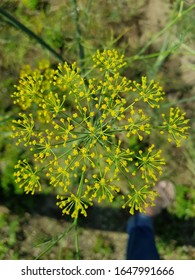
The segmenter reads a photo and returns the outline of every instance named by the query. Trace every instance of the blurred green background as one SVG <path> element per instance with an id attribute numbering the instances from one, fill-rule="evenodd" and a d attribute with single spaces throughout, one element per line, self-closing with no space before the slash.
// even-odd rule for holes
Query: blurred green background
<path id="1" fill-rule="evenodd" d="M 42 61 L 47 60 L 55 67 L 60 61 L 77 62 L 83 69 L 88 70 L 91 55 L 98 49 L 114 48 L 125 54 L 128 63 L 124 73 L 130 79 L 140 79 L 141 75 L 145 75 L 160 82 L 167 94 L 165 106 L 180 106 L 187 114 L 191 126 L 189 139 L 184 143 L 180 149 L 176 149 L 165 142 L 159 142 L 158 135 L 149 140 L 159 146 L 163 147 L 166 152 L 165 157 L 169 163 L 162 178 L 172 181 L 176 187 L 176 198 L 172 207 L 155 219 L 156 239 L 158 248 L 162 259 L 195 259 L 195 143 L 195 126 L 194 122 L 195 114 L 195 24 L 195 5 L 193 1 L 149 0 L 99 0 L 95 1 L 89 0 L 19 0 L 13 1 L 1 0 L 0 7 L 0 238 L 0 259 L 34 259 L 49 245 L 52 249 L 39 257 L 43 259 L 74 259 L 75 255 L 73 238 L 71 235 L 61 239 L 56 245 L 56 240 L 70 222 L 66 217 L 62 217 L 55 205 L 55 197 L 51 188 L 39 195 L 27 196 L 16 186 L 13 177 L 14 165 L 26 150 L 14 146 L 14 142 L 11 138 L 11 121 L 20 109 L 12 104 L 11 95 L 19 78 L 20 70 L 27 64 L 34 68 Z M 121 201 L 116 199 L 112 207 L 106 204 L 96 207 L 90 211 L 89 217 L 81 220 L 79 234 L 82 259 L 124 259 L 125 255 L 127 236 L 125 228 L 129 214 L 120 208 Z M 130 144 L 139 149 L 139 143 L 133 138 Z"/>

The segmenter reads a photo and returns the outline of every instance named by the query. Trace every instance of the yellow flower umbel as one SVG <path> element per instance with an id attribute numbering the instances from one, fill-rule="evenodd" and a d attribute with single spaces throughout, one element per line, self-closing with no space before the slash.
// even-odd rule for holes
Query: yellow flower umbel
<path id="1" fill-rule="evenodd" d="M 139 152 L 139 156 L 137 156 L 135 157 L 139 160 L 135 163 L 135 166 L 137 166 L 137 171 L 134 171 L 132 175 L 136 176 L 135 175 L 138 170 L 140 170 L 142 175 L 141 174 L 142 179 L 143 179 L 148 183 L 151 181 L 156 182 L 158 177 L 156 176 L 161 175 L 162 175 L 162 165 L 165 165 L 165 161 L 161 156 L 162 151 L 160 150 L 157 151 L 153 149 L 156 147 L 153 145 L 151 145 L 148 149 L 148 151 L 145 155 L 141 149 Z"/>
<path id="2" fill-rule="evenodd" d="M 39 181 L 43 179 L 42 185 L 49 184 L 56 189 L 58 204 L 64 214 L 70 214 L 73 218 L 77 218 L 79 214 L 87 215 L 87 206 L 105 200 L 112 203 L 115 197 L 120 195 L 121 184 L 131 185 L 129 193 L 125 198 L 124 207 L 128 206 L 132 215 L 135 210 L 143 211 L 148 203 L 153 203 L 154 193 L 151 188 L 162 173 L 165 160 L 161 158 L 161 150 L 157 150 L 152 143 L 147 150 L 143 148 L 138 152 L 128 146 L 132 136 L 137 138 L 138 145 L 147 144 L 148 135 L 159 129 L 162 134 L 167 130 L 169 135 L 167 141 L 175 141 L 178 146 L 181 140 L 187 137 L 188 121 L 178 108 L 171 109 L 169 118 L 163 115 L 163 124 L 154 122 L 153 115 L 147 115 L 155 108 L 155 117 L 165 94 L 160 85 L 153 81 L 147 81 L 147 77 L 142 77 L 140 82 L 130 80 L 120 74 L 122 68 L 125 64 L 124 57 L 115 50 L 106 50 L 102 52 L 98 51 L 93 57 L 94 64 L 86 82 L 74 62 L 71 66 L 66 63 L 60 64 L 56 70 L 51 69 L 47 63 L 34 71 L 28 69 L 27 73 L 22 73 L 19 83 L 13 95 L 14 103 L 20 105 L 23 111 L 13 123 L 13 137 L 17 139 L 16 145 L 23 144 L 30 160 L 18 161 L 15 174 L 17 183 L 24 188 L 25 192 L 34 194 L 36 190 L 41 190 L 41 185 Z M 140 185 L 134 184 L 136 176 L 140 178 Z"/>
<path id="3" fill-rule="evenodd" d="M 110 72 L 108 71 L 118 72 L 119 69 L 123 68 L 126 64 L 126 62 L 124 62 L 124 55 L 119 55 L 117 51 L 113 49 L 114 50 L 105 50 L 102 52 L 101 52 L 98 50 L 96 54 L 93 57 L 93 61 L 95 62 L 95 66 L 99 68 L 100 70 L 101 71 L 105 71 L 103 70 Z"/>
<path id="4" fill-rule="evenodd" d="M 86 211 L 88 207 L 88 205 L 80 198 L 76 196 L 72 193 L 68 196 L 63 196 L 57 195 L 57 199 L 59 200 L 57 203 L 58 207 L 62 209 L 62 213 L 67 215 L 71 215 L 72 218 L 78 218 L 79 213 L 80 213 L 86 217 L 87 216 L 87 212 Z"/>
<path id="5" fill-rule="evenodd" d="M 136 189 L 134 185 L 132 185 L 129 187 L 133 190 L 131 190 L 131 194 L 128 194 L 127 197 L 123 196 L 122 198 L 125 200 L 126 200 L 122 207 L 123 208 L 125 208 L 127 205 L 130 209 L 130 213 L 133 215 L 134 214 L 134 210 L 145 213 L 145 209 L 150 205 L 154 206 L 155 205 L 153 201 L 157 195 L 158 194 L 147 185 L 144 185 L 144 186 L 140 188 L 136 187 Z"/>
<path id="6" fill-rule="evenodd" d="M 164 98 L 163 97 L 165 94 L 161 86 L 159 86 L 159 83 L 155 83 L 153 79 L 149 82 L 147 81 L 147 77 L 142 77 L 141 82 L 141 84 L 134 81 L 133 83 L 135 87 L 135 91 L 137 91 L 139 92 L 139 96 L 140 97 L 136 98 L 136 101 L 142 100 L 142 101 L 147 103 L 153 108 L 158 107 L 156 108 L 160 108 L 159 102 L 163 101 Z"/>
<path id="7" fill-rule="evenodd" d="M 12 129 L 14 133 L 12 134 L 13 138 L 18 138 L 18 140 L 15 145 L 19 145 L 22 141 L 26 147 L 27 146 L 31 138 L 34 134 L 34 122 L 32 114 L 27 115 L 22 113 L 19 113 L 19 119 L 17 120 L 13 120 L 13 124 Z"/>
<path id="8" fill-rule="evenodd" d="M 159 132 L 163 135 L 166 130 L 168 133 L 168 141 L 171 142 L 175 142 L 178 147 L 181 145 L 181 140 L 183 139 L 187 139 L 188 133 L 187 131 L 189 130 L 190 126 L 188 125 L 189 121 L 190 120 L 186 119 L 185 118 L 186 113 L 181 113 L 181 111 L 178 107 L 174 108 L 171 107 L 170 109 L 170 113 L 168 118 L 164 115 L 166 114 L 162 114 L 163 121 L 163 125 L 161 127 L 162 130 Z"/>
<path id="9" fill-rule="evenodd" d="M 27 194 L 29 193 L 34 194 L 36 190 L 37 190 L 41 191 L 42 189 L 41 185 L 39 181 L 40 177 L 36 174 L 38 174 L 38 171 L 36 167 L 34 172 L 29 164 L 26 160 L 21 161 L 20 159 L 15 167 L 16 171 L 14 174 L 14 175 L 16 178 L 16 182 L 19 186 L 19 187 L 24 189 L 24 190 Z"/>

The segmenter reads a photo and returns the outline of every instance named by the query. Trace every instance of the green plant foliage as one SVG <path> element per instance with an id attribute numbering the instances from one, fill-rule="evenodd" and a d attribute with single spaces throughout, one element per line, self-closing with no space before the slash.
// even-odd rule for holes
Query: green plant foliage
<path id="1" fill-rule="evenodd" d="M 146 15 L 149 1 L 109 0 L 100 0 L 58 1 L 18 0 L 14 1 L 2 0 L 0 10 L 0 69 L 1 73 L 0 90 L 0 179 L 1 204 L 14 205 L 20 213 L 29 208 L 33 209 L 34 201 L 32 197 L 21 203 L 16 203 L 15 194 L 21 194 L 25 188 L 26 193 L 37 193 L 40 188 L 42 195 L 51 192 L 58 194 L 58 206 L 62 208 L 62 212 L 76 217 L 81 213 L 85 215 L 89 212 L 87 207 L 98 202 L 114 207 L 128 206 L 132 214 L 135 209 L 143 211 L 155 194 L 151 192 L 153 184 L 162 176 L 175 182 L 177 191 L 175 205 L 169 212 L 178 217 L 187 219 L 194 216 L 194 193 L 195 147 L 184 141 L 187 136 L 187 118 L 181 108 L 186 111 L 192 127 L 190 134 L 193 144 L 194 124 L 193 65 L 194 47 L 194 14 L 195 4 L 190 1 L 170 1 L 165 17 L 159 18 L 157 24 L 150 25 L 154 17 Z M 3 232 L 0 244 L 0 258 L 19 258 L 17 245 L 13 255 L 9 249 L 14 249 L 14 241 L 8 242 L 7 235 Z M 116 61 L 112 64 L 112 59 L 116 58 L 116 52 L 111 58 L 106 51 L 114 48 L 127 56 L 122 67 L 115 72 L 114 67 L 119 66 Z M 174 243 L 167 246 L 167 242 L 162 242 L 163 254 L 169 257 L 174 250 L 181 256 Z M 0 224 L 9 232 L 14 231 L 7 216 L 0 219 Z M 167 100 L 163 95 L 156 95 L 159 84 L 151 80 L 158 80 L 168 94 Z M 17 84 L 19 73 L 22 67 L 21 76 L 17 86 L 13 105 L 9 94 L 13 91 L 13 84 Z M 77 255 L 71 251 L 63 252 L 63 258 L 72 259 Z M 56 61 L 68 61 L 64 64 L 57 68 Z M 96 251 L 106 247 L 102 240 Z M 10 124 L 10 119 L 15 119 L 13 133 Z M 116 95 L 111 96 L 117 86 L 119 87 Z M 176 149 L 174 143 L 179 147 L 181 139 L 182 149 Z M 78 67 L 69 63 L 77 60 Z M 9 139 L 12 132 L 17 140 Z M 104 50 L 99 52 L 91 59 L 97 49 Z M 92 135 L 98 140 L 92 144 Z M 11 17 L 3 15 L 2 10 L 8 13 Z M 132 108 L 125 109 L 135 101 Z M 158 1 L 167 7 L 165 1 Z M 59 241 L 50 244 L 49 249 Z M 168 163 L 168 168 L 164 167 L 164 162 Z M 187 252 L 183 252 L 184 256 L 189 257 Z M 184 80 L 181 72 L 186 75 Z M 179 60 L 185 58 L 184 63 Z M 15 184 L 13 173 L 17 182 Z"/>
<path id="2" fill-rule="evenodd" d="M 24 6 L 25 7 L 33 10 L 36 9 L 37 5 L 39 1 L 37 0 L 23 0 L 21 1 Z"/>
<path id="3" fill-rule="evenodd" d="M 8 214 L 4 214 L 0 215 L 0 232 L 1 236 L 0 247 L 0 258 L 2 259 L 6 259 L 8 255 L 13 259 L 17 259 L 17 255 L 16 253 L 12 253 L 10 252 L 14 246 L 16 242 L 17 238 L 16 237 L 18 230 L 19 226 L 19 222 L 17 219 L 13 220 L 10 220 Z"/>
<path id="4" fill-rule="evenodd" d="M 174 212 L 177 217 L 186 219 L 191 218 L 195 216 L 195 189 L 184 185 L 178 185 L 176 188 L 177 193 L 176 198 L 174 204 Z"/>
<path id="5" fill-rule="evenodd" d="M 111 241 L 110 243 L 110 241 L 106 236 L 98 235 L 95 243 L 93 247 L 93 250 L 95 254 L 101 254 L 104 258 L 106 258 L 104 257 L 109 258 L 110 254 L 111 255 L 113 251 L 113 245 Z"/>

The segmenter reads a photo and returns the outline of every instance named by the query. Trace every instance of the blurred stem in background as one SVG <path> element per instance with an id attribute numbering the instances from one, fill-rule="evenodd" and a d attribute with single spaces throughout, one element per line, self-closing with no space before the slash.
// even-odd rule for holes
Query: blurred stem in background
<path id="1" fill-rule="evenodd" d="M 170 32 L 171 28 L 186 16 L 194 9 L 195 9 L 195 4 L 191 5 L 190 7 L 185 10 L 183 8 L 183 1 L 180 1 L 180 6 L 176 5 L 171 17 L 170 21 L 168 21 L 167 25 L 162 29 L 158 32 L 154 34 L 151 38 L 144 46 L 136 55 L 129 58 L 128 61 L 131 62 L 136 60 L 140 60 L 157 57 L 156 61 L 154 65 L 155 73 L 158 71 L 159 67 L 162 63 L 166 57 L 175 51 L 175 49 L 173 45 L 172 45 L 168 48 L 169 44 L 168 44 Z M 161 49 L 160 52 L 149 54 L 144 54 L 146 51 L 151 45 L 154 42 L 165 33 L 167 33 L 167 37 L 166 37 Z"/>
<path id="2" fill-rule="evenodd" d="M 33 31 L 28 28 L 14 17 L 7 12 L 2 8 L 0 6 L 0 15 L 4 17 L 5 18 L 7 23 L 15 27 L 16 28 L 20 29 L 21 31 L 25 33 L 30 37 L 36 40 L 41 46 L 45 48 L 53 55 L 59 60 L 62 62 L 64 62 L 64 60 L 62 56 L 58 53 L 49 45 L 40 37 L 36 35 Z M 66 62 L 68 62 L 67 59 Z"/>
<path id="3" fill-rule="evenodd" d="M 79 21 L 79 12 L 77 0 L 72 0 L 73 12 L 74 17 L 75 27 L 76 40 L 78 49 L 79 59 L 80 60 L 79 62 L 81 69 L 82 74 L 84 74 L 84 59 L 85 57 L 84 48 L 81 42 L 81 31 Z"/>

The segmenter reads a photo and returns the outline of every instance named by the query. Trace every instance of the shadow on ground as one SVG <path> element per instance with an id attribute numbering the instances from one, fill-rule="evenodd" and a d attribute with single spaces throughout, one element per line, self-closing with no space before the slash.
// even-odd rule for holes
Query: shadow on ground
<path id="1" fill-rule="evenodd" d="M 71 223 L 71 218 L 66 216 L 62 217 L 61 212 L 56 205 L 56 200 L 55 195 L 47 194 L 49 195 L 39 194 L 33 196 L 19 195 L 15 195 L 9 203 L 7 203 L 0 201 L 1 204 L 9 208 L 11 214 L 15 214 L 21 217 L 24 213 L 28 213 L 32 216 L 43 216 L 58 220 L 63 220 Z M 165 209 L 158 217 L 154 218 L 154 224 L 155 232 L 163 241 L 168 242 L 170 240 L 174 240 L 178 246 L 185 245 L 189 245 L 195 247 L 195 219 L 189 219 L 179 218 L 174 215 L 169 213 Z M 126 233 L 126 225 L 127 221 L 130 217 L 128 211 L 123 209 L 103 206 L 99 205 L 94 206 L 89 208 L 87 218 L 83 217 L 80 217 L 79 226 L 84 229 L 91 229 L 105 231 L 109 231 L 121 233 Z"/>

